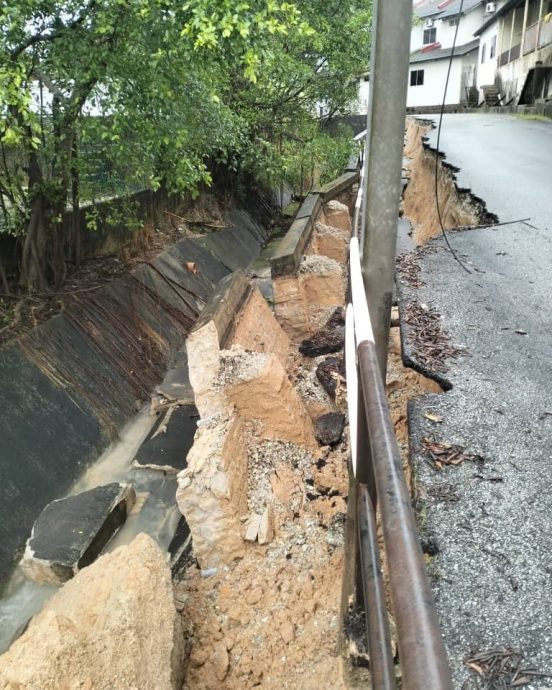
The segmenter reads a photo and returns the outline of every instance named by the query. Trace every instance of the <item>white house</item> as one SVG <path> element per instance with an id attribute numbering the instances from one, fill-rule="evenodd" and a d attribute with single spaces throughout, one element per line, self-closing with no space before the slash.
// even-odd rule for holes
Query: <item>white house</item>
<path id="1" fill-rule="evenodd" d="M 479 40 L 474 34 L 482 25 L 491 4 L 481 0 L 464 0 L 463 5 L 460 0 L 418 0 L 414 5 L 414 20 L 411 35 L 411 49 L 409 83 L 407 98 L 407 108 L 439 108 L 443 100 L 446 79 L 456 28 L 458 30 L 445 102 L 446 106 L 475 105 L 477 101 L 476 86 Z"/>
<path id="2" fill-rule="evenodd" d="M 480 42 L 479 66 L 476 86 L 482 91 L 493 86 L 502 104 L 514 103 L 533 104 L 536 99 L 552 97 L 552 0 L 503 0 L 496 4 L 496 11 L 488 16 L 475 33 Z"/>

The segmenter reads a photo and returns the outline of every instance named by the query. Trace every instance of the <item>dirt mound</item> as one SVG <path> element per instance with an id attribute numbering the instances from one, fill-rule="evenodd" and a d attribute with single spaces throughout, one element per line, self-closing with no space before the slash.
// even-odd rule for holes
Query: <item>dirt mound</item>
<path id="1" fill-rule="evenodd" d="M 96 563 L 82 570 L 51 599 L 22 636 L 0 660 L 0 687 L 12 690 L 174 690 L 180 687 L 184 654 L 181 622 L 174 606 L 170 570 L 163 552 L 148 536 L 141 534 L 129 545 L 100 558 Z"/>

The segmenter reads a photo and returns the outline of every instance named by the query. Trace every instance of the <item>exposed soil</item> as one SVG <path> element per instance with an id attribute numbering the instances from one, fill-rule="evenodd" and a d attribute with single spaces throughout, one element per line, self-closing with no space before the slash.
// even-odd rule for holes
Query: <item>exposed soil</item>
<path id="1" fill-rule="evenodd" d="M 347 460 L 349 451 L 348 436 L 347 432 L 335 447 L 322 447 L 314 456 L 291 444 L 261 441 L 253 435 L 250 439 L 250 461 L 255 487 L 249 496 L 250 508 L 261 510 L 270 492 L 275 506 L 275 538 L 269 545 L 252 547 L 243 559 L 214 573 L 202 573 L 193 565 L 176 585 L 175 596 L 193 630 L 191 639 L 192 649 L 183 690 L 240 689 L 249 687 L 330 690 L 344 688 L 340 658 L 337 651 L 343 562 L 343 533 L 348 485 Z M 400 351 L 399 328 L 391 328 L 387 384 L 389 404 L 406 471 L 408 476 L 408 448 L 407 403 L 412 396 L 440 391 L 438 384 L 403 366 Z M 303 398 L 324 401 L 324 406 L 335 409 L 313 373 L 318 363 L 295 352 L 287 361 L 292 381 L 299 383 Z M 336 405 L 343 410 L 344 396 L 343 390 Z"/>
<path id="2" fill-rule="evenodd" d="M 390 338 L 386 386 L 387 390 L 387 396 L 390 412 L 403 462 L 403 468 L 410 484 L 409 447 L 408 416 L 407 409 L 408 401 L 415 397 L 426 394 L 441 393 L 442 389 L 437 382 L 422 375 L 410 368 L 404 366 L 401 353 L 400 327 L 390 328 Z"/>
<path id="3" fill-rule="evenodd" d="M 455 182 L 454 169 L 443 161 L 443 157 L 424 145 L 423 138 L 432 127 L 431 123 L 412 118 L 408 120 L 405 145 L 405 155 L 410 159 L 406 169 L 409 180 L 403 195 L 403 205 L 404 213 L 410 220 L 413 226 L 412 237 L 417 246 L 424 244 L 441 233 L 441 222 L 446 231 L 458 229 L 497 222 L 497 218 L 487 212 L 483 202 L 475 197 L 467 190 L 458 189 Z M 435 169 L 437 165 L 437 190 L 435 182 Z"/>
<path id="4" fill-rule="evenodd" d="M 334 689 L 342 688 L 339 656 L 337 652 L 343 552 L 343 529 L 346 510 L 348 441 L 347 434 L 334 447 L 322 446 L 314 454 L 297 445 L 276 441 L 262 441 L 254 425 L 250 428 L 248 509 L 259 512 L 270 502 L 274 513 L 274 540 L 265 546 L 255 545 L 248 549 L 244 558 L 214 573 L 201 573 L 194 565 L 187 570 L 175 590 L 177 598 L 193 628 L 192 647 L 184 689 L 191 690 L 216 688 L 239 689 L 248 687 Z M 308 400 L 322 402 L 321 409 L 332 406 L 314 373 L 317 361 L 300 356 L 296 351 L 288 360 L 293 380 L 301 379 L 301 395 Z"/>

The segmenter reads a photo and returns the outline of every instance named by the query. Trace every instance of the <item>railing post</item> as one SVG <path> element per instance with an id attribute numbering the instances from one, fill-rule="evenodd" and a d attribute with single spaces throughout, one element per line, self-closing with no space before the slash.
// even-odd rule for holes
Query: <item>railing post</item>
<path id="1" fill-rule="evenodd" d="M 367 157 L 367 168 L 365 176 L 365 223 L 366 233 L 363 246 L 363 273 L 377 349 L 380 370 L 385 381 L 390 318 L 395 268 L 396 237 L 401 187 L 401 172 L 403 156 L 412 8 L 412 3 L 404 0 L 375 0 L 373 21 L 375 28 L 371 51 L 369 118 L 366 143 Z"/>
<path id="2" fill-rule="evenodd" d="M 511 22 L 510 38 L 510 42 L 508 54 L 508 63 L 510 62 L 511 52 L 513 45 L 514 28 L 515 24 L 516 8 L 514 5 Z"/>
<path id="3" fill-rule="evenodd" d="M 521 38 L 520 53 L 520 58 L 522 58 L 524 54 L 525 43 L 527 27 L 528 12 L 529 0 L 525 0 L 524 13 L 523 17 L 522 30 Z"/>

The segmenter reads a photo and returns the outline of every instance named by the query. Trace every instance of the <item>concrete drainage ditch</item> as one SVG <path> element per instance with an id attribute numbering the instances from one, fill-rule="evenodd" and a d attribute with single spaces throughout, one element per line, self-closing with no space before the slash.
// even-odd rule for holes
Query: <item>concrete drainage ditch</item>
<path id="1" fill-rule="evenodd" d="M 313 371 L 291 345 L 289 336 L 302 338 L 320 329 L 343 300 L 345 281 L 343 261 L 350 224 L 348 208 L 330 201 L 327 216 L 341 217 L 343 227 L 330 225 L 321 210 L 308 232 L 314 246 L 335 247 L 334 259 L 310 249 L 300 263 L 292 293 L 276 289 L 277 303 L 285 314 L 289 335 L 278 323 L 257 290 L 239 272 L 228 275 L 207 304 L 187 344 L 191 387 L 200 417 L 195 440 L 179 478 L 178 500 L 194 537 L 194 554 L 207 577 L 218 568 L 221 575 L 236 564 L 234 557 L 254 553 L 259 549 L 273 549 L 287 563 L 290 559 L 288 531 L 294 531 L 298 544 L 315 543 L 321 568 L 333 559 L 331 583 L 339 554 L 340 535 L 336 520 L 344 511 L 346 441 L 339 441 L 339 432 L 331 445 L 320 447 L 315 437 L 313 421 L 323 413 L 335 413 L 344 400 L 339 394 L 339 376 L 332 381 L 335 403 L 323 389 Z M 102 556 L 96 564 L 87 567 L 57 594 L 0 662 L 0 677 L 15 681 L 18 673 L 28 677 L 27 687 L 54 687 L 61 669 L 42 658 L 34 681 L 19 665 L 27 653 L 28 640 L 35 639 L 54 607 L 59 611 L 67 594 L 108 562 L 109 556 Z M 177 407 L 170 418 L 157 423 L 157 429 L 146 423 L 139 432 L 143 453 L 130 443 L 116 472 L 108 459 L 108 476 L 92 469 L 89 482 L 124 479 L 129 458 L 137 457 L 132 472 L 162 478 L 163 491 L 174 484 L 165 458 L 152 460 L 156 433 L 166 433 L 181 408 Z M 87 564 L 110 535 L 105 533 L 84 539 L 79 533 L 72 564 L 47 565 L 47 579 L 64 579 Z M 133 516 L 132 501 L 113 501 L 118 490 L 115 482 L 111 499 L 105 503 L 105 513 L 120 521 L 128 511 L 129 524 Z M 285 620 L 278 629 L 278 642 L 287 645 L 300 632 L 300 625 Z M 12 604 L 29 594 L 26 586 L 13 581 L 10 590 Z M 142 514 L 146 491 L 135 485 L 132 493 Z M 66 675 L 72 655 L 60 640 L 59 659 L 67 660 Z M 26 555 L 43 555 L 33 542 Z M 337 618 L 329 610 L 329 628 L 337 626 Z M 35 598 L 35 607 L 49 592 L 45 588 Z M 347 188 L 356 176 L 349 173 L 341 190 Z M 295 310 L 301 317 L 295 325 L 289 315 Z M 165 388 L 175 384 L 174 371 Z M 237 561 L 248 567 L 249 557 Z M 111 545 L 121 541 L 122 530 Z M 77 488 L 89 489 L 86 480 Z M 327 192 L 319 191 L 320 204 Z M 125 591 L 125 581 L 117 584 Z M 309 537 L 304 530 L 315 530 Z"/>
<path id="2" fill-rule="evenodd" d="M 1 470 L 4 496 L 1 526 L 0 575 L 5 582 L 0 608 L 0 650 L 4 650 L 61 582 L 90 562 L 107 543 L 107 551 L 129 542 L 141 531 L 151 534 L 170 555 L 175 568 L 189 550 L 189 532 L 175 505 L 176 473 L 182 469 L 198 422 L 188 378 L 186 353 L 181 344 L 218 283 L 227 274 L 254 261 L 271 234 L 244 211 L 231 211 L 226 217 L 227 226 L 219 232 L 182 240 L 150 262 L 75 302 L 75 306 L 19 339 L 3 347 L 0 354 L 0 394 L 6 411 L 0 423 L 3 442 Z M 19 567 L 13 570 L 13 563 L 42 508 L 49 505 L 67 517 L 56 516 L 59 540 L 50 540 L 51 529 L 38 545 L 39 522 L 24 559 L 27 573 L 38 575 L 39 582 L 25 580 Z M 101 506 L 102 486 L 131 484 L 136 500 L 132 501 Z M 124 424 L 150 394 L 152 398 L 136 419 Z M 89 519 L 83 521 L 85 501 L 88 505 Z M 68 501 L 57 500 L 68 491 Z M 158 383 L 168 365 L 166 378 Z M 197 270 L 189 271 L 190 261 Z"/>
<path id="3" fill-rule="evenodd" d="M 198 318 L 183 347 L 170 348 L 173 365 L 152 397 L 152 408 L 161 413 L 156 420 L 143 412 L 121 440 L 73 486 L 73 494 L 113 482 L 113 496 L 122 494 L 117 485 L 133 482 L 123 501 L 108 500 L 101 489 L 113 533 L 126 516 L 124 526 L 111 540 L 104 523 L 84 537 L 78 534 L 71 564 L 42 557 L 32 566 L 32 556 L 42 556 L 30 542 L 26 566 L 49 581 L 75 575 L 0 660 L 0 679 L 15 682 L 25 675 L 28 689 L 54 687 L 62 676 L 103 688 L 105 664 L 89 644 L 85 671 L 74 661 L 80 645 L 71 650 L 69 639 L 56 638 L 56 664 L 31 648 L 64 609 L 71 621 L 55 625 L 79 629 L 86 617 L 94 579 L 119 566 L 121 580 L 105 583 L 130 597 L 133 575 L 119 563 L 128 552 L 131 564 L 144 548 L 160 581 L 166 582 L 168 567 L 148 542 L 133 540 L 141 530 L 152 534 L 176 566 L 185 564 L 191 541 L 198 568 L 185 568 L 173 584 L 175 604 L 183 616 L 173 623 L 165 585 L 147 594 L 165 610 L 160 623 L 172 631 L 159 650 L 149 652 L 166 670 L 157 681 L 139 681 L 140 688 L 185 687 L 248 687 L 258 685 L 304 687 L 306 663 L 312 687 L 340 687 L 336 642 L 338 635 L 344 517 L 346 513 L 348 438 L 344 432 L 345 412 L 342 305 L 345 299 L 347 246 L 351 230 L 351 210 L 357 173 L 349 169 L 342 177 L 308 196 L 289 231 L 270 257 L 271 286 L 268 293 L 266 271 L 254 264 L 263 293 L 270 294 L 275 305 L 272 312 L 251 278 L 239 269 L 240 249 L 225 254 L 223 236 L 176 248 L 178 260 L 193 259 L 205 284 Z M 407 402 L 412 395 L 440 390 L 438 385 L 401 366 L 400 345 L 393 336 L 387 385 L 393 419 L 407 465 Z M 23 631 L 27 619 L 57 587 L 23 581 L 18 570 L 0 607 L 4 622 L 4 645 Z M 128 669 L 144 651 L 118 642 L 117 655 L 129 658 L 113 688 L 130 688 L 134 672 Z M 258 229 L 240 237 L 238 245 L 260 247 Z M 75 591 L 81 596 L 84 620 L 65 602 Z M 169 283 L 192 280 L 171 263 Z M 106 555 L 90 566 L 104 542 L 109 542 Z M 107 630 L 105 634 L 104 649 L 113 643 Z M 134 508 L 127 499 L 130 490 L 135 496 Z M 189 306 L 189 292 L 178 297 Z M 135 620 L 138 631 L 148 623 Z"/>

